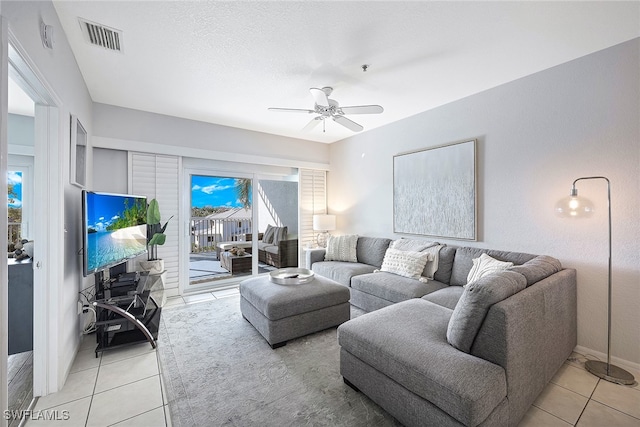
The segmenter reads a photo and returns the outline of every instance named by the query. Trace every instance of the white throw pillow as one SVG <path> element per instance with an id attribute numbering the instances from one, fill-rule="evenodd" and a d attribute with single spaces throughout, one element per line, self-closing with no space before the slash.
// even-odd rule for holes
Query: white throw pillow
<path id="1" fill-rule="evenodd" d="M 392 242 L 390 248 L 397 249 L 397 250 L 414 251 L 419 252 L 431 247 L 439 245 L 438 243 L 425 240 L 401 238 Z"/>
<path id="2" fill-rule="evenodd" d="M 435 272 L 437 272 L 439 264 L 439 252 L 445 245 L 436 244 L 435 246 L 431 246 L 427 248 L 422 251 L 423 253 L 427 253 L 431 255 L 428 261 L 425 266 L 423 273 L 424 278 L 431 280 L 435 279 L 434 278 Z"/>
<path id="3" fill-rule="evenodd" d="M 497 260 L 484 253 L 478 258 L 473 259 L 473 265 L 467 277 L 467 285 L 478 280 L 485 275 L 510 268 L 514 265 L 512 262 L 506 262 Z"/>
<path id="4" fill-rule="evenodd" d="M 432 255 L 426 252 L 408 251 L 390 248 L 386 251 L 380 271 L 387 272 L 414 279 L 419 280 L 427 262 Z"/>
<path id="5" fill-rule="evenodd" d="M 358 239 L 358 235 L 346 235 L 342 236 L 329 236 L 325 256 L 325 261 L 336 261 L 357 262 L 357 258 L 356 247 Z"/>

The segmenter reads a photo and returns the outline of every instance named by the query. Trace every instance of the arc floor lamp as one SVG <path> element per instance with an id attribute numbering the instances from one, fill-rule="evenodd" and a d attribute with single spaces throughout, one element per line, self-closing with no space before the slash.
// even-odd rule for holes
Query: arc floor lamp
<path id="1" fill-rule="evenodd" d="M 612 266 L 611 257 L 612 249 L 611 191 L 611 187 L 609 179 L 603 176 L 579 177 L 573 183 L 569 196 L 559 201 L 556 205 L 555 212 L 561 216 L 576 218 L 590 216 L 594 210 L 593 204 L 587 199 L 578 197 L 578 191 L 576 187 L 577 182 L 583 180 L 605 180 L 607 184 L 608 210 L 608 302 L 607 359 L 606 363 L 601 361 L 589 360 L 585 363 L 585 368 L 593 374 L 608 381 L 620 384 L 628 385 L 633 384 L 635 380 L 632 374 L 621 368 L 610 363 L 611 335 Z"/>

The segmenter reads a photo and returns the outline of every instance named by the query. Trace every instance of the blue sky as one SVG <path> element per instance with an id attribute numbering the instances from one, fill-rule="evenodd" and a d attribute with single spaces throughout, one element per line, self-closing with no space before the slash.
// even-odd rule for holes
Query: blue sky
<path id="1" fill-rule="evenodd" d="M 191 207 L 203 207 L 207 206 L 216 207 L 222 207 L 226 206 L 232 208 L 243 206 L 238 199 L 235 187 L 237 179 L 233 178 L 194 175 L 193 175 L 192 174 L 191 187 Z"/>
<path id="2" fill-rule="evenodd" d="M 104 231 L 113 221 L 121 216 L 125 209 L 124 200 L 127 199 L 129 208 L 134 205 L 135 198 L 131 197 L 125 197 L 114 195 L 110 195 L 87 193 L 87 221 L 89 226 L 98 230 Z"/>
<path id="3" fill-rule="evenodd" d="M 14 191 L 17 195 L 17 197 L 14 197 L 14 203 L 9 203 L 8 206 L 11 207 L 18 208 L 22 207 L 22 172 L 9 171 L 7 174 L 7 184 L 14 184 Z"/>

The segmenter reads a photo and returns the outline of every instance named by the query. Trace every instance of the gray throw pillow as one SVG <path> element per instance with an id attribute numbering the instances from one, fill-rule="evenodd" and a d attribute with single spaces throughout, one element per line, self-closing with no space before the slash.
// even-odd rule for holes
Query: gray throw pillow
<path id="1" fill-rule="evenodd" d="M 527 281 L 527 287 L 537 282 L 546 278 L 562 269 L 560 261 L 552 257 L 545 255 L 540 255 L 521 265 L 511 267 L 509 270 L 518 272 L 524 275 Z"/>
<path id="2" fill-rule="evenodd" d="M 274 227 L 273 230 L 274 230 L 273 237 L 273 242 L 271 242 L 275 245 L 278 245 L 280 241 L 285 240 L 287 236 L 287 230 L 288 230 L 287 226 L 283 226 L 285 227 Z"/>
<path id="3" fill-rule="evenodd" d="M 522 274 L 507 270 L 487 275 L 474 282 L 467 285 L 455 308 L 447 328 L 447 340 L 451 345 L 460 350 L 468 353 L 489 309 L 492 305 L 512 296 L 526 287 L 526 279 Z"/>
<path id="4" fill-rule="evenodd" d="M 273 226 L 269 224 L 266 229 L 263 235 L 263 240 L 262 238 L 263 243 L 269 244 L 273 244 L 274 236 L 275 231 Z"/>

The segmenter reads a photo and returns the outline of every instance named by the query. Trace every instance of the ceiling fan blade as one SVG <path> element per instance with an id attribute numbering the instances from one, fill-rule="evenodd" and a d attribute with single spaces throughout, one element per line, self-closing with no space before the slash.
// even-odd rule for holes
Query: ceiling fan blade
<path id="1" fill-rule="evenodd" d="M 363 130 L 362 126 L 347 118 L 343 116 L 333 116 L 333 120 L 338 123 L 351 130 L 355 132 L 358 132 Z"/>
<path id="2" fill-rule="evenodd" d="M 322 120 L 322 116 L 319 116 L 314 118 L 302 128 L 302 131 L 310 131 L 318 125 Z"/>
<path id="3" fill-rule="evenodd" d="M 383 107 L 378 105 L 365 105 L 361 106 L 354 106 L 340 107 L 340 110 L 342 110 L 343 114 L 378 114 L 384 111 Z"/>
<path id="4" fill-rule="evenodd" d="M 312 113 L 316 112 L 314 110 L 304 109 L 281 108 L 270 107 L 272 108 L 268 108 L 269 111 L 283 112 L 287 112 L 306 113 Z"/>
<path id="5" fill-rule="evenodd" d="M 321 106 L 328 107 L 329 107 L 329 102 L 328 97 L 325 92 L 324 90 L 316 88 L 310 88 L 311 93 L 314 98 L 316 104 Z"/>

